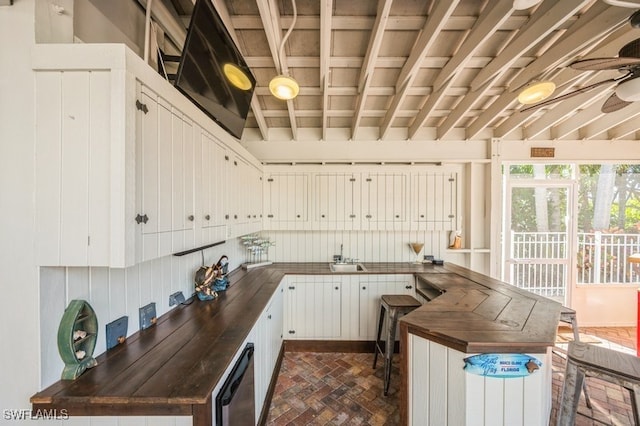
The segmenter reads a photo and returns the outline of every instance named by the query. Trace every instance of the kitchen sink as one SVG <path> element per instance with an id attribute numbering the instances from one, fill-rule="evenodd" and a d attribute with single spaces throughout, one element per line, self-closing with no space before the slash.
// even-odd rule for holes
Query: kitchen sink
<path id="1" fill-rule="evenodd" d="M 366 272 L 367 270 L 363 265 L 359 263 L 353 264 L 339 264 L 331 263 L 330 268 L 331 272 L 341 273 L 356 272 Z"/>

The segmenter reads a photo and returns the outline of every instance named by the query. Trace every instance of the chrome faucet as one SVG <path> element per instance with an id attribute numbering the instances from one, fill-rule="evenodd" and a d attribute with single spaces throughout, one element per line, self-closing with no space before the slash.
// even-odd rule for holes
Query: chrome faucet
<path id="1" fill-rule="evenodd" d="M 334 255 L 333 258 L 335 264 L 340 264 L 344 263 L 343 250 L 343 244 L 341 244 L 340 249 L 340 254 L 338 255 Z"/>

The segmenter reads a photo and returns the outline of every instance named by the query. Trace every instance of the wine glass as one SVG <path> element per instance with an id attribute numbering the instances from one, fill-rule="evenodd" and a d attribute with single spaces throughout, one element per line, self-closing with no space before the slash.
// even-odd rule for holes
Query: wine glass
<path id="1" fill-rule="evenodd" d="M 420 259 L 419 255 L 425 245 L 422 243 L 409 243 L 409 245 L 415 254 L 416 255 L 415 264 L 420 264 L 422 263 Z"/>

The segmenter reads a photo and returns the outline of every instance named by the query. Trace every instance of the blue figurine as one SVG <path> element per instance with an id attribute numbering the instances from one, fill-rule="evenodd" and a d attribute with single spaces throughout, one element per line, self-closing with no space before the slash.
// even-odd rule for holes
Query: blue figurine
<path id="1" fill-rule="evenodd" d="M 224 291 L 228 288 L 229 283 L 227 275 L 228 271 L 228 257 L 224 254 L 219 260 L 215 266 L 213 267 L 215 276 L 213 288 L 214 291 Z"/>

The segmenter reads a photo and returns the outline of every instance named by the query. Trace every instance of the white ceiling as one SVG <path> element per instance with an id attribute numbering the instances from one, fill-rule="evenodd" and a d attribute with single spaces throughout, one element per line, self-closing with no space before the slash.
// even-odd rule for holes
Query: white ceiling
<path id="1" fill-rule="evenodd" d="M 604 0 L 545 0 L 528 10 L 514 10 L 512 0 L 296 0 L 298 16 L 296 24 L 284 47 L 283 65 L 301 85 L 299 96 L 292 101 L 279 101 L 268 92 L 268 81 L 278 73 L 276 65 L 280 41 L 292 22 L 293 10 L 291 0 L 213 0 L 258 81 L 250 115 L 243 139 L 280 140 L 286 139 L 421 140 L 473 139 L 491 137 L 514 139 L 635 139 L 640 128 L 640 101 L 614 113 L 602 114 L 600 107 L 613 90 L 613 84 L 608 84 L 542 109 L 523 113 L 516 98 L 520 87 L 535 79 L 549 79 L 557 83 L 556 96 L 621 74 L 617 71 L 581 72 L 567 67 L 574 59 L 615 56 L 623 44 L 640 37 L 640 30 L 631 27 L 627 19 L 636 9 L 608 5 Z M 193 0 L 170 0 L 183 21 L 188 23 Z"/>

